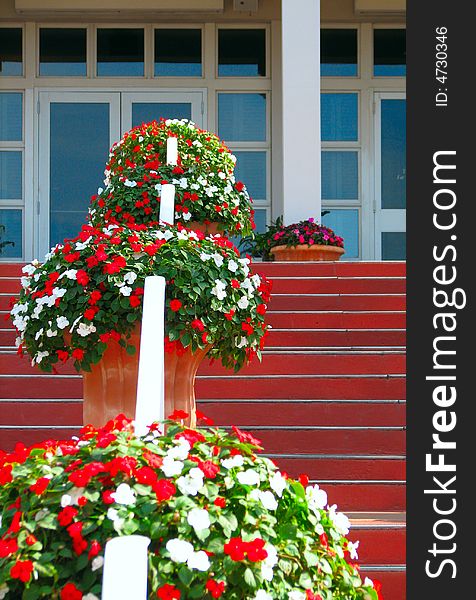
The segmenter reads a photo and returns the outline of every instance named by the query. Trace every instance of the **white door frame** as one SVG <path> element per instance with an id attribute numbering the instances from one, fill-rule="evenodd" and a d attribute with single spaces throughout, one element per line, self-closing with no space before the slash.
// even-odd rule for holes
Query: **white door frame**
<path id="1" fill-rule="evenodd" d="M 381 100 L 405 100 L 406 96 L 405 92 L 376 92 L 374 96 L 375 106 L 374 133 L 374 145 L 375 149 L 374 162 L 374 190 L 375 208 L 374 213 L 375 217 L 374 222 L 375 260 L 382 260 L 381 233 L 386 231 L 391 232 L 406 232 L 406 209 L 381 209 L 381 202 L 382 198 L 381 189 Z"/>
<path id="2" fill-rule="evenodd" d="M 50 112 L 49 107 L 51 102 L 73 103 L 106 102 L 110 104 L 110 146 L 121 137 L 123 133 L 131 128 L 132 114 L 132 105 L 133 101 L 146 102 L 190 102 L 192 106 L 192 120 L 200 127 L 207 127 L 207 88 L 179 89 L 159 89 L 155 91 L 141 89 L 136 91 L 109 90 L 105 91 L 65 88 L 60 90 L 48 88 L 36 90 L 37 122 L 36 121 L 37 141 L 36 151 L 37 155 L 35 179 L 36 183 L 33 215 L 35 238 L 33 255 L 41 260 L 50 249 L 50 187 L 49 183 L 50 167 Z"/>

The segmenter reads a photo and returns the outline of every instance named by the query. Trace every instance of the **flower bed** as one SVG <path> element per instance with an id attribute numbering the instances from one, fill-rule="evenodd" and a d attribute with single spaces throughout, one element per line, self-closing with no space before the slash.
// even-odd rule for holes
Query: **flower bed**
<path id="1" fill-rule="evenodd" d="M 87 370 L 100 360 L 110 339 L 114 339 L 133 353 L 134 347 L 127 344 L 127 338 L 142 315 L 142 299 L 145 276 L 162 274 L 166 279 L 166 350 L 181 352 L 190 346 L 193 351 L 211 344 L 210 357 L 220 359 L 225 366 L 238 369 L 255 355 L 259 356 L 267 330 L 264 321 L 271 286 L 264 278 L 250 273 L 249 259 L 240 257 L 232 243 L 218 235 L 205 238 L 201 233 L 162 225 L 158 228 L 139 226 L 128 228 L 111 226 L 103 230 L 84 225 L 79 236 L 56 247 L 42 264 L 35 262 L 25 267 L 20 298 L 10 313 L 20 336 L 18 340 L 20 351 L 26 350 L 41 369 L 51 371 L 55 364 L 74 358 L 76 369 Z"/>
<path id="2" fill-rule="evenodd" d="M 82 600 L 99 600 L 105 541 L 118 535 L 142 534 L 153 539 L 149 548 L 149 597 L 164 599 L 195 598 L 322 600 L 377 600 L 379 596 L 369 580 L 362 582 L 355 562 L 357 545 L 346 540 L 350 521 L 333 506 L 327 507 L 327 494 L 303 475 L 297 482 L 279 471 L 269 459 L 256 455 L 260 441 L 234 427 L 232 432 L 210 427 L 192 430 L 170 421 L 166 436 L 159 436 L 155 426 L 142 439 L 134 436 L 129 420 L 121 415 L 101 429 L 84 426 L 78 439 L 63 441 L 50 440 L 27 449 L 19 443 L 12 454 L 0 453 L 0 504 L 3 513 L 0 528 L 0 598 Z M 170 417 L 179 420 L 188 416 L 178 413 Z M 213 424 L 201 415 L 207 425 Z"/>
<path id="3" fill-rule="evenodd" d="M 161 186 L 165 183 L 173 183 L 176 187 L 176 220 L 186 225 L 188 221 L 217 222 L 222 230 L 234 234 L 238 233 L 249 234 L 254 228 L 251 200 L 244 184 L 235 180 L 234 171 L 236 158 L 216 135 L 198 128 L 192 122 L 185 120 L 163 120 L 138 126 L 126 133 L 122 139 L 112 147 L 106 169 L 105 189 L 100 189 L 97 196 L 93 196 L 90 216 L 93 224 L 104 223 L 141 224 L 159 220 Z M 166 165 L 166 147 L 167 137 L 178 137 L 178 165 Z"/>

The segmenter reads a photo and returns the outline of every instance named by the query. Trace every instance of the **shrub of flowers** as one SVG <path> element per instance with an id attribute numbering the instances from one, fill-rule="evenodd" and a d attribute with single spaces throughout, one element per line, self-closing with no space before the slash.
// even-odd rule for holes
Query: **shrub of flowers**
<path id="1" fill-rule="evenodd" d="M 350 521 L 334 506 L 327 506 L 326 493 L 303 476 L 297 482 L 278 470 L 270 460 L 256 455 L 258 440 L 234 427 L 232 432 L 212 427 L 191 430 L 169 420 L 166 435 L 159 434 L 156 423 L 144 437 L 135 437 L 130 422 L 122 414 L 99 430 L 86 425 L 77 437 L 67 441 L 49 440 L 28 448 L 19 443 L 12 453 L 0 453 L 0 501 L 2 519 L 0 527 L 0 598 L 25 599 L 100 600 L 104 545 L 111 537 L 138 534 L 149 537 L 149 597 L 165 600 L 192 598 L 323 600 L 378 600 L 377 582 L 363 581 L 355 564 L 357 544 L 346 540 Z M 179 412 L 169 417 L 178 420 L 188 416 Z M 201 414 L 209 426 L 212 422 Z"/>
<path id="2" fill-rule="evenodd" d="M 245 185 L 235 179 L 234 172 L 236 158 L 216 135 L 198 128 L 189 120 L 161 120 L 136 127 L 125 134 L 121 140 L 112 146 L 105 172 L 105 189 L 98 189 L 98 195 L 92 197 L 90 218 L 94 224 L 101 222 L 129 224 L 140 224 L 158 220 L 160 207 L 161 188 L 164 183 L 173 183 L 176 187 L 175 221 L 185 224 L 190 221 L 207 222 L 217 222 L 222 230 L 231 233 L 249 234 L 254 227 L 253 214 L 250 198 Z M 176 137 L 178 141 L 178 165 L 166 165 L 166 145 L 168 137 Z"/>
<path id="3" fill-rule="evenodd" d="M 162 275 L 166 280 L 166 351 L 182 353 L 189 347 L 193 350 L 211 345 L 209 357 L 221 359 L 224 366 L 238 369 L 255 355 L 260 356 L 267 329 L 264 320 L 271 285 L 266 279 L 250 272 L 249 259 L 241 257 L 232 243 L 219 235 L 205 237 L 202 233 L 160 224 L 157 228 L 142 225 L 128 227 L 110 226 L 101 230 L 85 224 L 77 237 L 55 247 L 42 265 L 36 261 L 24 267 L 20 297 L 11 310 L 11 317 L 19 335 L 17 342 L 21 353 L 24 349 L 42 370 L 51 371 L 56 365 L 73 357 L 77 370 L 87 370 L 100 360 L 109 342 L 115 339 L 133 355 L 135 348 L 126 342 L 135 325 L 140 323 L 142 315 L 142 300 L 145 276 Z"/>

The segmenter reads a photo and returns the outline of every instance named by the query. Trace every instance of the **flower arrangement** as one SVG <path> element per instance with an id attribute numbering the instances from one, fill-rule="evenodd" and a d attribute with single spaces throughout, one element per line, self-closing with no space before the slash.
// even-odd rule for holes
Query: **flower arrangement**
<path id="1" fill-rule="evenodd" d="M 126 133 L 121 140 L 112 146 L 106 168 L 105 189 L 98 189 L 98 195 L 92 197 L 90 217 L 93 224 L 104 223 L 141 224 L 159 220 L 161 190 L 163 183 L 173 183 L 176 187 L 175 217 L 178 223 L 197 222 L 217 222 L 221 230 L 234 234 L 250 234 L 254 228 L 251 200 L 244 184 L 236 180 L 234 174 L 236 158 L 216 135 L 198 128 L 190 121 L 184 119 L 154 121 L 137 127 Z M 178 165 L 168 165 L 166 159 L 166 142 L 169 137 L 177 137 Z"/>
<path id="2" fill-rule="evenodd" d="M 234 427 L 232 432 L 212 427 L 189 430 L 179 422 L 188 415 L 178 412 L 169 418 L 166 435 L 159 434 L 155 423 L 144 437 L 135 437 L 130 421 L 121 415 L 98 430 L 86 425 L 78 438 L 66 441 L 49 440 L 28 448 L 19 443 L 12 453 L 0 453 L 0 598 L 75 600 L 100 600 L 104 545 L 110 537 L 137 534 L 152 538 L 149 550 L 149 597 L 165 600 L 192 598 L 323 600 L 379 600 L 378 584 L 361 580 L 355 561 L 357 544 L 346 540 L 350 521 L 327 502 L 326 493 L 302 475 L 297 482 L 278 470 L 269 459 L 256 455 L 260 441 Z M 201 415 L 209 426 L 213 422 Z"/>
<path id="3" fill-rule="evenodd" d="M 161 224 L 158 228 L 141 225 L 126 227 L 114 225 L 101 229 L 85 225 L 77 237 L 55 247 L 42 265 L 35 261 L 23 268 L 22 289 L 19 300 L 11 309 L 11 318 L 19 333 L 18 343 L 20 352 L 26 350 L 42 370 L 51 371 L 56 364 L 73 358 L 77 370 L 87 370 L 100 360 L 109 342 L 115 340 L 133 354 L 136 349 L 126 341 L 135 326 L 140 323 L 142 315 L 142 299 L 145 276 L 162 275 L 166 280 L 166 351 L 182 353 L 189 347 L 194 350 L 212 345 L 208 356 L 221 359 L 224 366 L 238 369 L 255 355 L 260 356 L 267 330 L 264 320 L 271 284 L 264 278 L 250 272 L 250 259 L 241 257 L 232 243 L 219 235 L 205 237 L 203 233 Z"/>

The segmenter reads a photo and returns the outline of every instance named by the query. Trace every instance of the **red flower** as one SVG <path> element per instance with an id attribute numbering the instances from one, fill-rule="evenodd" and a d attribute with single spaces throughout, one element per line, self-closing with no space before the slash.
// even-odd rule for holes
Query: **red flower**
<path id="1" fill-rule="evenodd" d="M 260 538 L 255 538 L 253 541 L 248 543 L 247 547 L 247 551 L 248 559 L 253 562 L 257 562 L 266 559 L 268 555 L 267 551 L 264 549 L 265 541 Z"/>
<path id="2" fill-rule="evenodd" d="M 81 536 L 79 535 L 73 538 L 73 549 L 77 556 L 80 556 L 87 548 L 88 544 L 87 541 Z"/>
<path id="3" fill-rule="evenodd" d="M 89 277 L 86 271 L 85 271 L 81 269 L 77 271 L 76 275 L 76 279 L 80 285 L 85 286 L 87 285 L 89 281 Z"/>
<path id="4" fill-rule="evenodd" d="M 102 548 L 100 543 L 96 540 L 93 540 L 88 554 L 88 558 L 91 559 L 98 555 Z"/>
<path id="5" fill-rule="evenodd" d="M 180 591 L 174 586 L 170 584 L 165 584 L 157 590 L 157 597 L 163 600 L 179 600 L 181 596 Z"/>
<path id="6" fill-rule="evenodd" d="M 131 295 L 129 298 L 129 300 L 131 307 L 135 308 L 141 305 L 142 301 L 140 297 Z"/>
<path id="7" fill-rule="evenodd" d="M 84 496 L 82 496 L 77 499 L 78 506 L 82 507 L 86 505 L 88 501 L 86 497 Z"/>
<path id="8" fill-rule="evenodd" d="M 102 494 L 102 500 L 104 504 L 113 504 L 115 501 L 111 494 L 115 493 L 111 490 L 104 490 Z"/>
<path id="9" fill-rule="evenodd" d="M 313 590 L 308 589 L 307 591 L 306 589 L 306 599 L 309 600 L 322 600 L 322 596 L 319 594 L 315 594 L 311 591 Z"/>
<path id="10" fill-rule="evenodd" d="M 153 485 L 157 480 L 157 475 L 155 471 L 149 467 L 144 466 L 134 472 L 134 476 L 136 480 L 139 484 L 149 485 Z"/>
<path id="11" fill-rule="evenodd" d="M 60 362 L 64 363 L 68 360 L 69 356 L 69 354 L 67 351 L 61 350 L 57 350 L 56 353 Z"/>
<path id="12" fill-rule="evenodd" d="M 10 576 L 14 579 L 18 579 L 25 583 L 29 582 L 33 568 L 33 562 L 29 560 L 17 560 L 15 564 L 11 567 L 10 572 Z"/>
<path id="13" fill-rule="evenodd" d="M 219 471 L 220 469 L 219 465 L 216 464 L 211 461 L 200 461 L 197 466 L 201 469 L 204 474 L 206 478 L 214 479 Z"/>
<path id="14" fill-rule="evenodd" d="M 213 426 L 214 424 L 214 420 L 205 415 L 203 412 L 197 409 L 196 412 L 196 417 L 198 420 L 202 420 L 206 425 Z"/>
<path id="15" fill-rule="evenodd" d="M 45 477 L 42 477 L 37 480 L 35 484 L 34 484 L 29 487 L 30 491 L 34 493 L 39 496 L 40 495 L 45 491 L 48 486 L 51 480 Z"/>
<path id="16" fill-rule="evenodd" d="M 102 433 L 104 432 L 100 432 L 97 437 L 96 446 L 96 447 L 101 448 L 105 448 L 107 447 L 118 438 L 117 437 L 116 435 L 108 432 Z"/>
<path id="17" fill-rule="evenodd" d="M 238 428 L 236 426 L 232 426 L 232 430 L 233 430 L 235 434 L 242 443 L 248 443 L 258 447 L 261 447 L 262 442 L 250 434 L 242 431 Z"/>
<path id="18" fill-rule="evenodd" d="M 91 306 L 91 307 L 85 310 L 84 315 L 85 319 L 92 321 L 98 311 L 96 306 Z"/>
<path id="19" fill-rule="evenodd" d="M 172 414 L 168 416 L 168 419 L 180 421 L 178 420 L 184 420 L 188 418 L 189 414 L 182 410 L 177 410 L 176 408 Z"/>
<path id="20" fill-rule="evenodd" d="M 25 542 L 28 546 L 32 546 L 33 545 L 38 541 L 36 537 L 32 534 L 30 534 L 26 537 Z"/>
<path id="21" fill-rule="evenodd" d="M 60 511 L 57 517 L 58 522 L 62 526 L 67 526 L 71 524 L 74 518 L 78 515 L 78 510 L 71 506 L 67 506 Z"/>
<path id="22" fill-rule="evenodd" d="M 224 553 L 230 556 L 233 561 L 241 561 L 245 559 L 246 551 L 246 542 L 243 541 L 241 537 L 235 537 L 231 538 L 229 542 L 224 544 Z"/>
<path id="23" fill-rule="evenodd" d="M 232 287 L 235 289 L 239 289 L 241 287 L 239 281 L 236 279 L 232 279 L 231 282 Z"/>
<path id="24" fill-rule="evenodd" d="M 99 290 L 95 290 L 91 292 L 88 302 L 91 305 L 95 305 L 99 300 L 102 296 L 101 292 Z"/>
<path id="25" fill-rule="evenodd" d="M 128 476 L 132 476 L 133 472 L 137 465 L 137 459 L 134 457 L 127 456 L 123 457 L 117 457 L 113 459 L 105 465 L 105 469 L 108 470 L 111 476 L 114 477 L 120 472 L 121 472 Z"/>
<path id="26" fill-rule="evenodd" d="M 223 594 L 225 587 L 225 582 L 222 581 L 218 582 L 212 579 L 209 579 L 206 584 L 206 588 L 210 593 L 213 598 L 218 598 Z"/>
<path id="27" fill-rule="evenodd" d="M 0 539 L 0 559 L 5 558 L 17 552 L 18 548 L 17 540 L 14 538 L 10 539 Z"/>
<path id="28" fill-rule="evenodd" d="M 163 458 L 160 456 L 156 454 L 149 451 L 145 451 L 143 454 L 143 457 L 148 463 L 151 467 L 156 469 L 162 466 L 163 462 Z"/>
<path id="29" fill-rule="evenodd" d="M 193 329 L 197 329 L 199 331 L 204 331 L 204 327 L 205 327 L 203 323 L 200 319 L 195 319 L 191 322 L 191 326 Z"/>
<path id="30" fill-rule="evenodd" d="M 263 315 L 266 313 L 267 309 L 267 305 L 263 303 L 262 303 L 257 306 L 256 311 L 258 314 Z"/>
<path id="31" fill-rule="evenodd" d="M 380 600 L 384 600 L 383 594 L 381 593 L 382 585 L 380 581 L 375 579 L 373 581 L 374 590 L 377 592 L 378 598 Z"/>
<path id="32" fill-rule="evenodd" d="M 305 474 L 301 474 L 299 477 L 299 481 L 303 487 L 307 487 L 309 483 L 309 477 Z"/>
<path id="33" fill-rule="evenodd" d="M 239 192 L 243 191 L 244 187 L 244 184 L 241 182 L 236 182 L 235 185 L 235 189 Z"/>
<path id="34" fill-rule="evenodd" d="M 327 533 L 322 533 L 319 537 L 321 543 L 324 548 L 327 548 L 328 546 L 328 538 L 326 534 Z"/>
<path id="35" fill-rule="evenodd" d="M 231 321 L 233 317 L 234 313 L 235 315 L 235 310 L 233 309 L 232 308 L 229 312 L 224 315 L 227 320 Z"/>
<path id="36" fill-rule="evenodd" d="M 83 596 L 82 592 L 71 582 L 65 585 L 61 591 L 61 597 L 60 595 L 61 600 L 81 600 Z"/>
<path id="37" fill-rule="evenodd" d="M 9 527 L 7 532 L 8 534 L 13 533 L 18 533 L 20 530 L 21 525 L 22 512 L 20 511 L 16 511 L 13 517 L 10 527 Z"/>
<path id="38" fill-rule="evenodd" d="M 185 438 L 190 444 L 192 448 L 195 443 L 205 441 L 205 437 L 199 432 L 195 430 L 187 429 L 185 431 L 177 433 L 175 437 L 177 439 Z"/>
<path id="39" fill-rule="evenodd" d="M 83 360 L 84 354 L 84 350 L 83 350 L 79 348 L 75 348 L 72 353 L 72 357 L 78 360 Z"/>
<path id="40" fill-rule="evenodd" d="M 214 505 L 221 508 L 225 508 L 226 504 L 226 499 L 223 497 L 217 497 L 214 501 Z"/>
<path id="41" fill-rule="evenodd" d="M 176 492 L 176 488 L 174 484 L 170 480 L 164 479 L 160 479 L 155 483 L 154 483 L 152 487 L 155 493 L 156 493 L 157 501 L 162 502 L 160 501 L 165 501 L 169 500 L 173 496 L 174 496 Z"/>
<path id="42" fill-rule="evenodd" d="M 182 302 L 181 301 L 177 299 L 173 299 L 170 303 L 170 309 L 174 312 L 175 312 L 179 311 L 182 306 Z"/>

